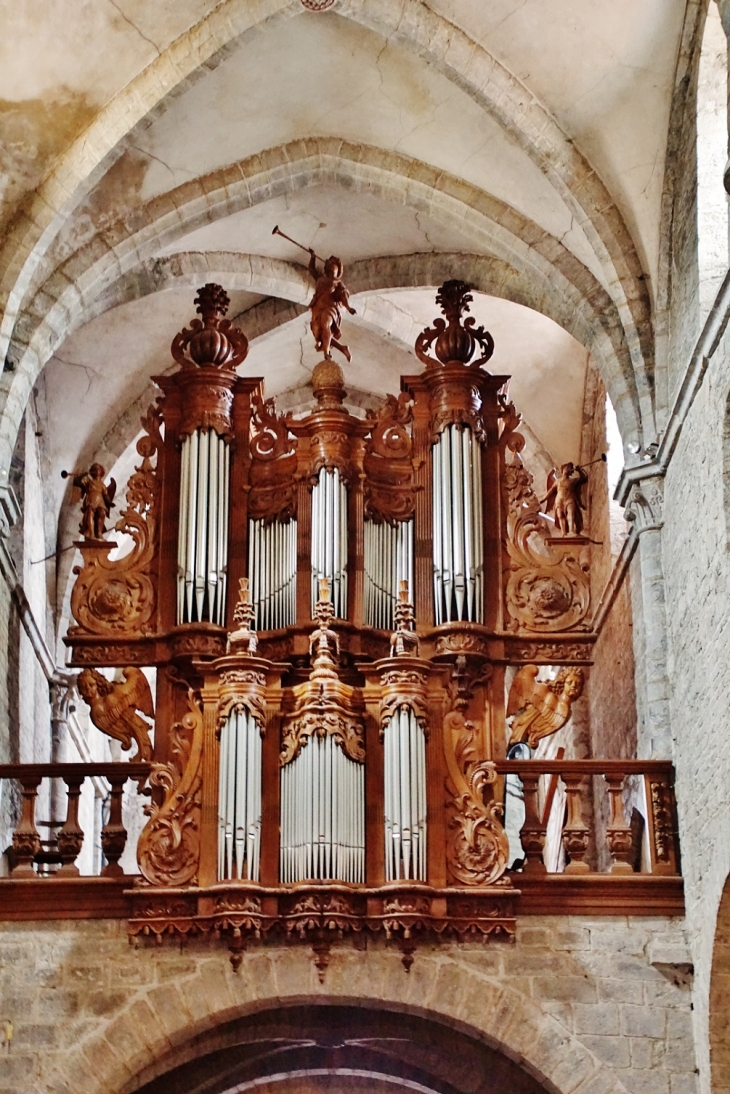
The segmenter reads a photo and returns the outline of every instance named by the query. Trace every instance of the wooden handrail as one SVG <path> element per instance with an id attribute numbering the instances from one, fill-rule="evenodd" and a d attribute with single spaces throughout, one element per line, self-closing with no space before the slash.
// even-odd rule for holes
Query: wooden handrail
<path id="1" fill-rule="evenodd" d="M 570 776 L 587 775 L 628 775 L 639 774 L 665 776 L 673 780 L 674 769 L 671 761 L 659 760 L 604 760 L 596 759 L 574 760 L 549 760 L 532 759 L 528 760 L 499 760 L 494 762 L 498 774 L 521 774 L 529 772 L 544 774 L 565 774 Z"/>
<path id="2" fill-rule="evenodd" d="M 53 763 L 31 764 L 0 764 L 0 779 L 15 779 L 19 781 L 36 776 L 43 778 L 113 777 L 118 778 L 123 774 L 128 778 L 138 778 L 148 775 L 151 769 L 151 764 L 146 762 L 97 762 L 92 763 Z"/>

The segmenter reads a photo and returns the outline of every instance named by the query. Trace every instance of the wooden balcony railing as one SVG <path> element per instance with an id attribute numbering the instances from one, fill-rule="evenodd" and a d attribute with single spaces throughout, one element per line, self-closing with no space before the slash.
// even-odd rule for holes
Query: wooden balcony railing
<path id="1" fill-rule="evenodd" d="M 518 776 L 524 798 L 524 820 L 519 831 L 523 854 L 519 869 L 507 872 L 513 914 L 683 914 L 683 900 L 671 763 L 660 761 L 618 760 L 514 760 L 496 762 L 498 796 L 504 793 L 505 776 Z M 148 763 L 0 765 L 6 813 L 8 782 L 15 783 L 14 801 L 19 815 L 7 854 L 10 873 L 0 879 L 0 919 L 130 918 L 134 926 L 141 898 L 152 891 L 138 875 L 125 874 L 119 863 L 128 837 L 121 817 L 125 784 L 143 785 L 151 770 Z M 191 885 L 184 892 L 194 918 L 211 905 L 211 894 L 217 894 L 216 906 L 234 907 L 253 895 L 269 911 L 262 921 L 292 921 L 286 928 L 299 930 L 302 900 L 292 903 L 292 898 L 307 889 L 307 899 L 348 891 L 353 898 L 351 916 L 388 924 L 388 909 L 418 892 L 421 920 L 428 919 L 424 904 L 479 895 L 479 887 L 445 886 L 404 881 L 372 887 L 367 878 L 364 886 L 323 883 L 275 887 L 230 880 L 204 891 Z M 79 823 L 79 802 L 85 779 L 103 780 L 108 789 L 106 819 L 99 835 L 104 862 L 96 876 L 82 876 L 76 864 L 86 837 Z M 49 838 L 41 839 L 35 805 L 44 780 L 60 780 L 66 789 L 65 818 L 51 825 Z M 637 858 L 637 835 L 625 806 L 627 795 L 642 818 L 644 854 Z M 383 839 L 382 822 L 369 824 L 367 839 Z M 174 890 L 178 904 L 183 891 Z M 552 840 L 552 863 L 547 861 Z M 605 869 L 596 869 L 601 858 Z"/>

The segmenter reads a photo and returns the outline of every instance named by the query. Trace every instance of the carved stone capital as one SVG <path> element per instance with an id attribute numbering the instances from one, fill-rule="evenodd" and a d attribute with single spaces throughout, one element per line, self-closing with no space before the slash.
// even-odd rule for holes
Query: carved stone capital
<path id="1" fill-rule="evenodd" d="M 651 529 L 657 530 L 662 528 L 664 521 L 664 477 L 654 475 L 636 482 L 631 486 L 624 512 L 625 519 L 631 523 L 637 535 Z"/>

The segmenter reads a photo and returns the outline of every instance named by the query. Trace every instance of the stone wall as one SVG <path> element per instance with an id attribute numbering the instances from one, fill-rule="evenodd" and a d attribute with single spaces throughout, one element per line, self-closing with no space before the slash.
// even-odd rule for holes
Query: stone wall
<path id="1" fill-rule="evenodd" d="M 308 945 L 253 945 L 244 955 L 241 971 L 233 973 L 225 949 L 204 943 L 129 946 L 122 921 L 1 924 L 0 929 L 0 1024 L 11 1020 L 14 1034 L 0 1066 L 0 1094 L 115 1094 L 136 1089 L 135 1076 L 165 1056 L 170 1067 L 184 1059 L 186 1042 L 206 1029 L 240 1015 L 294 1003 L 349 1000 L 361 1006 L 406 1011 L 465 1029 L 506 1053 L 551 1090 L 564 1094 L 688 1094 L 696 1091 L 689 991 L 658 970 L 682 955 L 682 922 L 663 918 L 528 917 L 519 922 L 516 944 L 445 944 L 419 947 L 411 973 L 404 972 L 397 949 L 378 942 L 363 950 L 344 942 L 334 947 L 324 983 L 320 984 Z"/>

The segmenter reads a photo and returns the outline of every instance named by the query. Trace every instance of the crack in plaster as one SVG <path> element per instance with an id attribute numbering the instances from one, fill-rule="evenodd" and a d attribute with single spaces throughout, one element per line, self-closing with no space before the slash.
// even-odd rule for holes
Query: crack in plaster
<path id="1" fill-rule="evenodd" d="M 116 0 L 109 0 L 109 2 L 115 9 L 124 21 L 145 41 L 152 46 L 159 58 L 162 54 L 158 46 L 146 35 L 142 31 L 125 13 L 120 7 Z"/>

